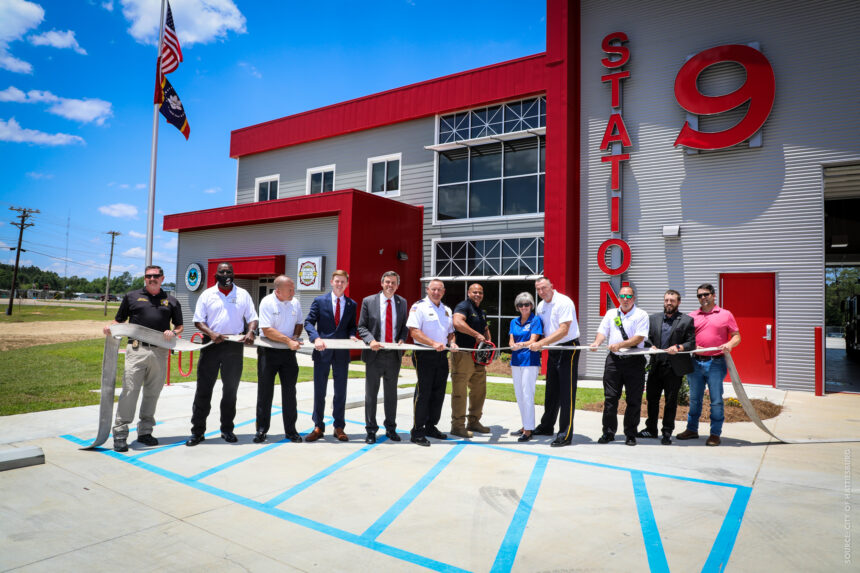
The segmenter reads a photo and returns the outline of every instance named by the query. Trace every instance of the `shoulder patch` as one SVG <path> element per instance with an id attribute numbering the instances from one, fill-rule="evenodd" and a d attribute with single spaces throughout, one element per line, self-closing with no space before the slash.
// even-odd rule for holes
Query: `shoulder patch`
<path id="1" fill-rule="evenodd" d="M 137 301 L 147 302 L 149 299 L 145 297 L 141 297 L 137 298 Z"/>

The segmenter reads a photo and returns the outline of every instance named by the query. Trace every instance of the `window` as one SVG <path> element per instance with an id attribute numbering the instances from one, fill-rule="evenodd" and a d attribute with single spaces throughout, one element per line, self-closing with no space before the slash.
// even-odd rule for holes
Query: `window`
<path id="1" fill-rule="evenodd" d="M 401 153 L 391 155 L 369 158 L 368 161 L 367 190 L 373 193 L 388 196 L 398 196 L 400 192 L 400 177 Z"/>
<path id="2" fill-rule="evenodd" d="M 257 201 L 261 202 L 264 201 L 274 200 L 278 198 L 279 175 L 256 178 L 255 183 Z"/>
<path id="3" fill-rule="evenodd" d="M 546 96 L 541 96 L 534 98 L 455 113 L 439 117 L 439 143 L 450 143 L 458 141 L 518 132 L 546 127 Z"/>
<path id="4" fill-rule="evenodd" d="M 492 217 L 537 214 L 544 212 L 545 136 L 540 135 L 500 142 L 452 149 L 438 152 L 436 221 Z"/>
<path id="5" fill-rule="evenodd" d="M 313 168 L 307 170 L 307 180 L 306 184 L 307 188 L 306 194 L 315 194 L 334 190 L 335 182 L 335 165 L 328 165 L 319 167 Z"/>

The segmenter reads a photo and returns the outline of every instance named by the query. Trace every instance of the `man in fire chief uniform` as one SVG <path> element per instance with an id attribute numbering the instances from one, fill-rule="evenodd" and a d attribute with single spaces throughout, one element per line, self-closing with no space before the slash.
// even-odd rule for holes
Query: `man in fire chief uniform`
<path id="1" fill-rule="evenodd" d="M 454 341 L 454 334 L 452 313 L 450 308 L 440 302 L 446 289 L 442 280 L 434 279 L 427 284 L 425 298 L 412 305 L 406 325 L 415 343 L 431 347 L 434 351 L 414 351 L 418 381 L 414 396 L 414 423 L 411 433 L 411 442 L 421 446 L 431 446 L 426 437 L 444 440 L 448 437 L 437 429 L 437 425 L 440 419 L 448 373 L 448 364 L 446 342 L 452 351 L 459 349 Z"/>

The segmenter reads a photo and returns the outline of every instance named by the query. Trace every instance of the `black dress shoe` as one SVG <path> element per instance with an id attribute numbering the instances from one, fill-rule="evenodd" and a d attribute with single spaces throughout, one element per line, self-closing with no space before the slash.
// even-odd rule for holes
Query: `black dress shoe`
<path id="1" fill-rule="evenodd" d="M 225 440 L 226 442 L 230 443 L 234 443 L 238 441 L 238 439 L 232 431 L 222 431 L 221 434 L 221 438 Z"/>
<path id="2" fill-rule="evenodd" d="M 195 446 L 205 440 L 205 436 L 201 434 L 193 434 L 186 440 L 185 445 L 189 447 Z"/>
<path id="3" fill-rule="evenodd" d="M 138 442 L 147 446 L 157 446 L 159 441 L 150 434 L 144 434 L 138 436 L 137 440 Z"/>
<path id="4" fill-rule="evenodd" d="M 285 435 L 285 438 L 290 441 L 294 443 L 299 443 L 303 442 L 302 436 L 295 432 L 290 432 Z"/>
<path id="5" fill-rule="evenodd" d="M 395 430 L 387 430 L 385 434 L 388 439 L 395 442 L 399 442 L 401 441 L 401 437 L 399 436 Z"/>
<path id="6" fill-rule="evenodd" d="M 128 451 L 127 440 L 122 438 L 117 438 L 113 440 L 113 447 L 114 451 L 119 452 L 124 452 Z"/>
<path id="7" fill-rule="evenodd" d="M 615 438 L 614 434 L 606 433 L 604 433 L 598 440 L 599 445 L 600 444 L 606 444 L 612 442 Z"/>
<path id="8" fill-rule="evenodd" d="M 430 442 L 426 438 L 422 437 L 411 437 L 411 442 L 416 444 L 420 446 L 428 447 L 431 445 Z"/>
<path id="9" fill-rule="evenodd" d="M 553 429 L 551 428 L 547 428 L 549 429 L 539 426 L 533 430 L 533 435 L 543 435 L 550 436 L 554 435 Z"/>
<path id="10" fill-rule="evenodd" d="M 265 441 L 267 437 L 266 433 L 261 431 L 257 431 L 253 440 L 254 443 L 261 443 Z"/>
<path id="11" fill-rule="evenodd" d="M 646 430 L 641 431 L 636 434 L 636 437 L 641 438 L 650 439 L 654 439 L 658 438 L 656 433 L 646 429 Z"/>
<path id="12" fill-rule="evenodd" d="M 366 436 L 365 441 L 367 444 L 372 444 L 376 443 L 376 434 L 371 432 L 368 432 Z"/>
<path id="13" fill-rule="evenodd" d="M 571 445 L 571 439 L 565 439 L 561 434 L 549 445 L 552 447 L 561 447 Z"/>
<path id="14" fill-rule="evenodd" d="M 442 440 L 447 440 L 447 435 L 441 432 L 436 428 L 428 428 L 426 431 L 426 436 L 437 439 Z"/>
<path id="15" fill-rule="evenodd" d="M 518 429 L 520 430 L 513 431 L 509 434 L 512 436 L 522 436 L 524 433 L 524 429 L 522 428 Z"/>
<path id="16" fill-rule="evenodd" d="M 517 440 L 519 442 L 527 442 L 531 440 L 532 436 L 531 434 L 526 434 L 522 432 L 521 433 L 521 434 Z"/>
<path id="17" fill-rule="evenodd" d="M 636 437 L 634 436 L 630 436 L 626 438 L 625 444 L 629 446 L 633 446 L 637 445 Z"/>
<path id="18" fill-rule="evenodd" d="M 664 434 L 661 439 L 661 444 L 664 445 L 668 445 L 672 444 L 671 436 L 668 434 Z"/>

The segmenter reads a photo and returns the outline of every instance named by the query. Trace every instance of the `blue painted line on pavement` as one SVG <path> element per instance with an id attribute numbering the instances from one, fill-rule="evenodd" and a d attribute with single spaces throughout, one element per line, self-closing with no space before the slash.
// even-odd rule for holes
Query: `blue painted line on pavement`
<path id="1" fill-rule="evenodd" d="M 439 461 L 395 503 L 375 522 L 364 532 L 361 537 L 374 540 L 393 522 L 463 449 L 466 444 L 458 444 L 453 448 Z"/>
<path id="2" fill-rule="evenodd" d="M 539 456 L 521 498 L 501 545 L 491 569 L 491 573 L 499 573 L 511 571 L 518 549 L 537 496 L 549 460 L 548 456 Z"/>
<path id="3" fill-rule="evenodd" d="M 634 495 L 648 560 L 650 572 L 669 573 L 669 567 L 658 529 L 642 471 L 630 471 L 633 484 Z"/>
<path id="4" fill-rule="evenodd" d="M 315 483 L 329 475 L 370 451 L 387 439 L 383 436 L 376 443 L 367 445 L 317 473 L 305 480 L 271 499 L 264 504 L 271 507 L 276 507 L 288 499 L 303 491 Z"/>
<path id="5" fill-rule="evenodd" d="M 732 552 L 752 491 L 751 487 L 738 487 L 736 491 L 713 546 L 706 562 L 702 570 L 703 572 L 724 571 Z"/>
<path id="6" fill-rule="evenodd" d="M 195 481 L 175 473 L 139 460 L 126 457 L 111 450 L 102 450 L 101 453 L 174 481 L 221 498 L 307 528 L 340 540 L 354 544 L 431 570 L 458 573 L 468 573 L 467 570 L 370 539 L 303 517 L 201 482 Z M 62 437 L 72 442 L 84 445 L 90 443 L 70 435 L 63 435 Z"/>
<path id="7" fill-rule="evenodd" d="M 285 437 L 281 440 L 261 447 L 254 451 L 238 457 L 235 459 L 213 467 L 188 478 L 193 481 L 199 480 L 248 460 L 267 452 L 289 441 Z"/>

